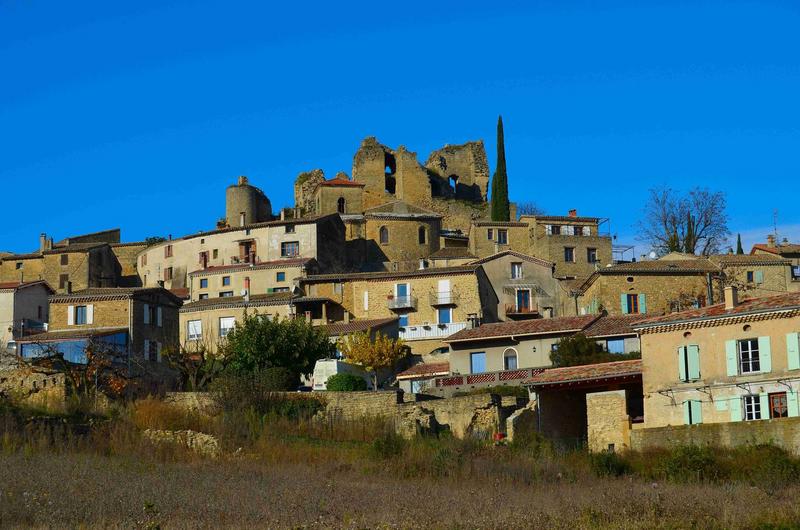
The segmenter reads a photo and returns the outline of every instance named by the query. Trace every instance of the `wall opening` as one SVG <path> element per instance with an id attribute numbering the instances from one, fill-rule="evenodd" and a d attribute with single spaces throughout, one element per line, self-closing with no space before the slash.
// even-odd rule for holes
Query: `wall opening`
<path id="1" fill-rule="evenodd" d="M 342 197 L 340 197 L 337 201 L 337 212 L 341 214 L 344 214 L 346 210 L 346 200 Z"/>
<path id="2" fill-rule="evenodd" d="M 393 195 L 396 193 L 396 179 L 395 175 L 396 171 L 396 161 L 394 156 L 389 153 L 384 153 L 385 179 L 385 191 Z"/>
<path id="3" fill-rule="evenodd" d="M 427 232 L 426 227 L 422 226 L 418 228 L 418 240 L 419 244 L 426 244 L 427 242 Z"/>
<path id="4" fill-rule="evenodd" d="M 451 189 L 451 191 L 454 196 L 457 194 L 458 184 L 459 177 L 456 175 L 450 175 L 448 178 L 448 182 Z"/>
<path id="5" fill-rule="evenodd" d="M 379 228 L 379 240 L 381 244 L 388 244 L 389 242 L 389 232 L 387 227 L 383 226 Z"/>

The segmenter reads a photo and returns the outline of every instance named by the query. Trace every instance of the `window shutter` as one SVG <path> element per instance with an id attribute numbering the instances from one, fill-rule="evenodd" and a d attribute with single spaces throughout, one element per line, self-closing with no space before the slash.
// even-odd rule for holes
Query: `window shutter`
<path id="1" fill-rule="evenodd" d="M 75 323 L 75 307 L 74 305 L 70 305 L 69 307 L 68 305 L 67 316 L 67 321 L 68 325 L 74 325 Z"/>
<path id="2" fill-rule="evenodd" d="M 742 402 L 741 398 L 735 398 L 730 401 L 730 417 L 732 422 L 742 421 Z"/>
<path id="3" fill-rule="evenodd" d="M 763 393 L 759 395 L 760 401 L 760 419 L 770 419 L 769 402 L 769 398 L 767 393 Z"/>
<path id="4" fill-rule="evenodd" d="M 688 380 L 696 380 L 700 379 L 700 370 L 699 347 L 698 345 L 689 345 L 687 348 Z"/>
<path id="5" fill-rule="evenodd" d="M 639 313 L 642 314 L 646 314 L 646 298 L 645 294 L 639 294 L 638 297 Z"/>
<path id="6" fill-rule="evenodd" d="M 699 400 L 693 400 L 689 402 L 690 404 L 691 410 L 692 424 L 702 424 L 702 402 Z"/>
<path id="7" fill-rule="evenodd" d="M 686 425 L 690 425 L 691 423 L 690 411 L 691 409 L 691 402 L 692 401 L 688 400 L 683 402 L 683 410 L 684 424 Z"/>
<path id="8" fill-rule="evenodd" d="M 687 373 L 686 368 L 687 364 L 686 357 L 687 354 L 685 345 L 678 348 L 678 355 L 679 377 L 679 381 L 687 381 Z"/>
<path id="9" fill-rule="evenodd" d="M 144 350 L 143 354 L 144 360 L 149 360 L 149 343 L 150 343 L 149 339 L 144 339 Z"/>
<path id="10" fill-rule="evenodd" d="M 623 314 L 627 314 L 629 313 L 629 309 L 627 303 L 627 294 L 623 293 L 620 296 L 621 306 L 621 310 Z"/>
<path id="11" fill-rule="evenodd" d="M 725 342 L 726 353 L 727 375 L 730 376 L 734 376 L 738 375 L 738 364 L 737 345 L 735 340 L 729 340 Z"/>
<path id="12" fill-rule="evenodd" d="M 771 372 L 771 356 L 770 337 L 759 337 L 758 340 L 759 353 L 760 367 L 760 372 L 765 373 Z"/>
<path id="13" fill-rule="evenodd" d="M 369 295 L 368 291 L 364 291 L 363 296 L 363 302 L 364 310 L 367 311 L 369 310 Z"/>
<path id="14" fill-rule="evenodd" d="M 756 270 L 754 275 L 755 283 L 758 284 L 762 284 L 764 280 L 764 278 L 763 271 L 759 270 Z"/>
<path id="15" fill-rule="evenodd" d="M 149 304 L 145 303 L 143 307 L 144 309 L 144 316 L 143 320 L 144 324 L 150 324 Z"/>
<path id="16" fill-rule="evenodd" d="M 797 392 L 791 390 L 787 392 L 787 399 L 788 417 L 797 417 L 800 413 L 798 409 L 798 399 Z"/>
<path id="17" fill-rule="evenodd" d="M 798 333 L 795 332 L 786 334 L 787 354 L 787 362 L 789 370 L 793 370 L 800 369 L 800 343 Z"/>
<path id="18" fill-rule="evenodd" d="M 163 322 L 162 311 L 162 307 L 158 306 L 160 307 L 157 307 L 157 325 L 158 327 L 162 327 Z"/>
<path id="19" fill-rule="evenodd" d="M 94 305 L 90 304 L 86 306 L 86 323 L 89 324 L 93 324 L 93 306 Z"/>
<path id="20" fill-rule="evenodd" d="M 162 345 L 160 342 L 156 342 L 157 363 L 161 363 L 162 361 L 162 357 L 161 353 Z"/>
<path id="21" fill-rule="evenodd" d="M 726 398 L 720 398 L 714 401 L 716 406 L 715 407 L 717 411 L 724 411 L 728 410 L 728 399 Z"/>

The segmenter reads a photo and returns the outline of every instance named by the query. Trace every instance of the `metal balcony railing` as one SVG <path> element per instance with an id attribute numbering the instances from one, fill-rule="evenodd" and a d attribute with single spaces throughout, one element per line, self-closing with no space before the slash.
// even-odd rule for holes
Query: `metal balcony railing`
<path id="1" fill-rule="evenodd" d="M 505 310 L 506 315 L 517 315 L 534 314 L 539 313 L 539 308 L 532 306 L 524 307 L 526 306 L 506 305 Z"/>
<path id="2" fill-rule="evenodd" d="M 413 296 L 396 296 L 390 295 L 387 299 L 387 307 L 392 310 L 405 309 L 416 309 L 417 305 L 417 298 Z"/>
<path id="3" fill-rule="evenodd" d="M 455 305 L 459 302 L 460 296 L 457 292 L 450 291 L 448 292 L 433 292 L 429 293 L 429 301 L 430 305 L 434 306 L 441 305 Z"/>
<path id="4" fill-rule="evenodd" d="M 441 324 L 433 323 L 400 327 L 399 332 L 399 337 L 404 340 L 413 340 L 424 339 L 443 338 L 447 337 L 459 331 L 467 328 L 468 322 L 451 322 L 453 323 Z"/>

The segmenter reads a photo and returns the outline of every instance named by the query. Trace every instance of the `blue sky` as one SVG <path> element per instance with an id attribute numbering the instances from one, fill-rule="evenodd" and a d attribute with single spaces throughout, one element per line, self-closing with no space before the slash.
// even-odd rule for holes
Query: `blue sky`
<path id="1" fill-rule="evenodd" d="M 390 146 L 406 145 L 423 159 L 440 145 L 483 138 L 494 169 L 496 116 L 504 115 L 511 199 L 534 202 L 552 214 L 577 208 L 581 214 L 610 217 L 619 243 L 636 243 L 636 226 L 648 188 L 665 185 L 683 189 L 698 185 L 727 191 L 732 231 L 742 231 L 746 245 L 765 238 L 777 209 L 780 236 L 800 240 L 800 220 L 795 191 L 800 180 L 800 2 L 440 2 L 370 3 L 164 2 L 46 2 L 34 0 L 0 0 L 0 179 L 5 198 L 0 233 L 0 250 L 23 251 L 35 249 L 40 231 L 56 238 L 119 226 L 125 240 L 209 229 L 224 212 L 224 188 L 243 173 L 268 193 L 275 208 L 292 203 L 292 182 L 298 172 L 320 166 L 330 178 L 339 170 L 349 171 L 361 138 L 372 135 Z"/>

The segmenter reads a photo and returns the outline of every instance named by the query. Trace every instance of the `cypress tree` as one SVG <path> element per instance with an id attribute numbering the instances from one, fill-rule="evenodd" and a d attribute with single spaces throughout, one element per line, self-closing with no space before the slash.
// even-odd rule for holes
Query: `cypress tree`
<path id="1" fill-rule="evenodd" d="M 497 159 L 496 170 L 493 176 L 491 190 L 491 203 L 490 205 L 492 221 L 506 222 L 510 221 L 510 209 L 504 145 L 504 138 L 502 116 L 499 115 L 497 129 Z"/>
<path id="2" fill-rule="evenodd" d="M 741 238 L 740 234 L 737 234 L 737 241 L 736 254 L 743 255 L 744 253 L 743 247 L 742 245 Z"/>

